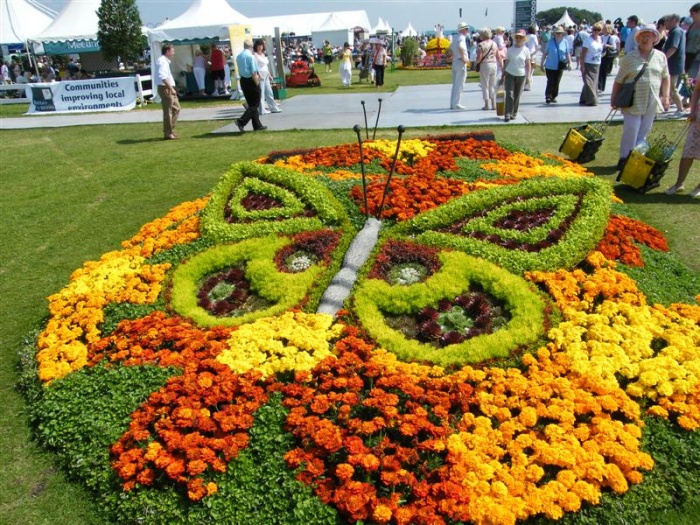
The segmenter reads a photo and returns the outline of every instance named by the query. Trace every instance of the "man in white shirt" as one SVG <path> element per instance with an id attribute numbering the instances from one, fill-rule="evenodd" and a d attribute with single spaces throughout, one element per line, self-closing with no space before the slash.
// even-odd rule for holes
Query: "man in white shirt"
<path id="1" fill-rule="evenodd" d="M 460 103 L 465 79 L 466 71 L 466 67 L 469 62 L 466 41 L 466 35 L 468 31 L 468 25 L 461 21 L 457 28 L 459 33 L 457 35 L 453 35 L 450 49 L 452 56 L 452 88 L 451 93 L 450 108 L 454 110 L 462 110 L 467 109 Z"/>
<path id="2" fill-rule="evenodd" d="M 173 140 L 179 138 L 174 132 L 174 128 L 180 112 L 180 107 L 178 95 L 173 76 L 170 67 L 171 61 L 175 54 L 174 46 L 170 44 L 164 44 L 162 47 L 162 55 L 157 59 L 156 66 L 156 83 L 158 94 L 161 99 L 163 114 L 163 122 L 164 140 Z"/>

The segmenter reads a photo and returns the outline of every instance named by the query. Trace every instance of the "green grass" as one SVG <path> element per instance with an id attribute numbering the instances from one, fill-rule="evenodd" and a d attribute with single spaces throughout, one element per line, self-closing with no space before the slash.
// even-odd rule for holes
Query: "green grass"
<path id="1" fill-rule="evenodd" d="M 0 305 L 0 382 L 3 404 L 3 430 L 0 434 L 0 525 L 87 525 L 102 523 L 88 492 L 70 483 L 53 465 L 51 456 L 37 448 L 23 413 L 24 402 L 15 388 L 18 361 L 17 352 L 22 340 L 46 316 L 46 296 L 63 288 L 72 272 L 84 262 L 119 248 L 119 242 L 132 236 L 141 225 L 163 214 L 174 205 L 206 194 L 231 163 L 258 158 L 272 150 L 313 147 L 355 141 L 353 130 L 294 131 L 220 135 L 210 135 L 222 122 L 179 122 L 180 141 L 160 141 L 161 123 L 26 130 L 0 131 L 4 151 L 0 197 L 1 222 L 0 237 L 0 292 L 3 296 Z M 639 218 L 665 232 L 672 249 L 696 272 L 700 272 L 700 205 L 688 197 L 668 197 L 658 190 L 642 196 L 621 186 L 617 191 Z M 568 125 L 522 125 L 495 128 L 497 140 L 534 150 L 555 153 L 568 129 Z M 612 125 L 597 159 L 588 166 L 594 173 L 613 183 L 621 125 Z M 663 522 L 678 525 L 700 522 L 700 511 L 696 508 L 663 515 Z M 431 133 L 465 131 L 465 127 L 409 129 L 406 137 Z M 674 181 L 679 160 L 675 158 L 662 188 Z M 700 182 L 700 170 L 694 170 L 686 184 L 691 187 Z M 654 128 L 671 132 L 676 122 L 659 122 Z M 394 130 L 379 130 L 377 138 L 394 138 Z M 332 89 L 330 77 L 324 89 Z"/>

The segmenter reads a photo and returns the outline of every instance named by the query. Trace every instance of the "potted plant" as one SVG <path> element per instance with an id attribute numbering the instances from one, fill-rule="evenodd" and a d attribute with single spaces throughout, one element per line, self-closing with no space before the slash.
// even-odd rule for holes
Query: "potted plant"
<path id="1" fill-rule="evenodd" d="M 584 125 L 572 128 L 568 132 L 559 150 L 561 152 L 568 156 L 570 160 L 583 164 L 594 159 L 596 154 L 600 148 L 604 139 L 604 134 L 608 121 L 604 122 L 584 124 Z"/>
<path id="2" fill-rule="evenodd" d="M 617 179 L 637 189 L 643 193 L 659 186 L 659 182 L 668 167 L 674 152 L 685 132 L 684 130 L 675 141 L 670 140 L 665 134 L 658 135 L 648 141 L 643 142 L 634 148 L 627 158 Z"/>

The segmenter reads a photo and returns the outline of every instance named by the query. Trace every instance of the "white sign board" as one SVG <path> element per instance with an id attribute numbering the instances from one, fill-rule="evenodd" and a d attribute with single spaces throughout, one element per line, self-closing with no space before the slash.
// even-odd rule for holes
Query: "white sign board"
<path id="1" fill-rule="evenodd" d="M 73 81 L 65 81 L 50 83 L 37 83 L 27 84 L 25 91 L 30 102 L 28 114 L 51 113 L 66 113 L 116 111 L 124 111 L 133 109 L 136 104 L 136 90 L 134 77 L 121 77 L 117 78 L 92 79 Z"/>

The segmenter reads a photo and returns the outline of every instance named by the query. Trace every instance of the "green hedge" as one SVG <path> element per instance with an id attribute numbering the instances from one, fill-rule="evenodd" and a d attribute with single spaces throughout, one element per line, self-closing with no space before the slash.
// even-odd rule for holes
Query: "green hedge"
<path id="1" fill-rule="evenodd" d="M 354 310 L 363 326 L 381 346 L 395 353 L 401 360 L 430 362 L 443 366 L 461 365 L 480 362 L 497 357 L 506 357 L 519 346 L 535 342 L 544 332 L 544 301 L 525 280 L 487 261 L 469 256 L 459 252 L 441 252 L 439 256 L 443 264 L 442 268 L 423 282 L 406 286 L 392 285 L 380 279 L 367 279 L 358 286 L 354 300 Z M 491 334 L 477 336 L 462 343 L 451 345 L 441 349 L 406 337 L 403 333 L 387 325 L 384 315 L 416 314 L 423 307 L 432 305 L 444 298 L 451 299 L 469 289 L 470 282 L 478 284 L 495 297 L 505 302 L 505 308 L 512 318 L 505 327 Z"/>
<path id="2" fill-rule="evenodd" d="M 247 162 L 236 164 L 224 175 L 215 188 L 209 203 L 202 213 L 201 228 L 203 236 L 218 242 L 235 241 L 277 233 L 287 234 L 329 226 L 350 227 L 345 211 L 328 189 L 314 179 L 292 171 L 273 166 Z M 245 211 L 239 202 L 251 189 L 281 200 L 283 206 L 269 210 L 250 212 Z M 230 202 L 234 222 L 230 223 L 225 220 L 225 209 Z M 302 215 L 305 210 L 313 210 L 316 214 L 310 217 Z"/>
<path id="3" fill-rule="evenodd" d="M 566 179 L 547 178 L 530 180 L 516 185 L 503 187 L 481 192 L 474 192 L 452 201 L 439 208 L 419 215 L 395 228 L 398 234 L 415 237 L 416 241 L 433 246 L 456 249 L 489 260 L 519 275 L 527 270 L 555 270 L 561 268 L 571 268 L 585 258 L 601 239 L 609 218 L 611 202 L 611 189 L 609 183 L 592 178 Z M 552 246 L 536 252 L 528 252 L 518 249 L 508 249 L 484 240 L 437 231 L 463 219 L 475 215 L 484 210 L 490 210 L 502 202 L 520 197 L 543 199 L 547 196 L 582 195 L 582 202 L 579 211 L 560 240 Z M 515 203 L 502 205 L 504 209 L 512 209 Z M 564 199 L 561 205 L 568 201 Z"/>

